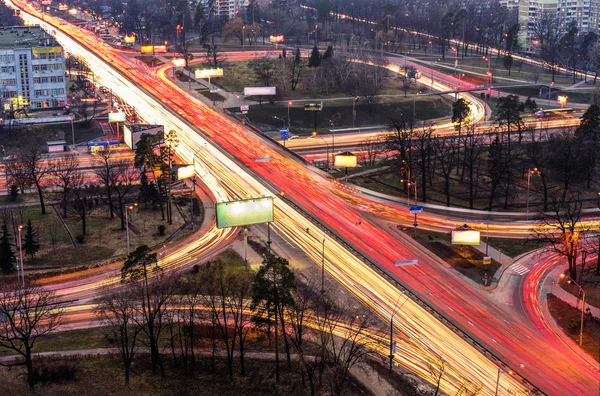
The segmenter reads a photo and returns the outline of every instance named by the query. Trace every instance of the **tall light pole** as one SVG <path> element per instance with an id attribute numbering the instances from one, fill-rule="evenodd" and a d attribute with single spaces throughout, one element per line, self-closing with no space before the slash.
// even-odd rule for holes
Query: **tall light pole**
<path id="1" fill-rule="evenodd" d="M 356 116 L 356 112 L 355 107 L 356 103 L 360 98 L 360 96 L 357 96 L 353 98 L 352 118 L 352 123 L 353 129 L 355 126 Z"/>
<path id="2" fill-rule="evenodd" d="M 126 235 L 127 251 L 128 257 L 130 254 L 130 246 L 129 227 L 129 223 L 128 216 L 129 211 L 134 209 L 139 204 L 135 203 L 134 205 L 130 205 L 126 207 L 125 215 L 126 217 Z"/>
<path id="3" fill-rule="evenodd" d="M 580 332 L 579 343 L 580 347 L 582 345 L 583 335 L 584 320 L 585 308 L 585 293 L 583 288 L 578 284 L 569 276 L 563 273 L 559 276 L 562 278 L 567 278 L 569 283 L 573 283 L 578 286 L 579 290 L 582 295 L 582 302 L 581 317 Z"/>
<path id="4" fill-rule="evenodd" d="M 402 304 L 398 308 L 398 304 L 400 300 L 400 298 L 404 295 L 404 291 L 402 291 L 402 293 L 399 297 L 397 301 L 390 317 L 390 326 L 389 349 L 389 371 L 391 372 L 393 369 L 394 350 L 393 333 L 393 320 L 395 315 L 400 308 L 405 304 L 408 299 L 408 297 L 406 298 Z"/>
<path id="5" fill-rule="evenodd" d="M 19 249 L 19 257 L 20 265 L 21 271 L 20 269 L 21 277 L 21 282 L 23 288 L 25 284 L 24 271 L 23 260 L 22 239 L 21 233 L 22 233 L 23 226 L 19 225 L 18 229 Z M 18 268 L 16 272 L 19 272 Z"/>
<path id="6" fill-rule="evenodd" d="M 195 169 L 195 155 L 193 158 L 193 163 L 192 165 L 194 169 L 194 174 L 192 177 L 192 189 L 190 195 L 190 211 L 191 227 L 193 230 L 194 224 L 194 218 L 193 201 L 193 197 L 195 190 L 196 183 L 195 174 L 196 176 Z"/>
<path id="7" fill-rule="evenodd" d="M 10 191 L 8 180 L 8 171 L 6 165 L 6 160 L 5 160 L 7 156 L 6 154 L 6 150 L 4 146 L 0 144 L 0 148 L 2 149 L 3 153 L 2 161 L 4 164 L 6 190 L 9 191 Z"/>
<path id="8" fill-rule="evenodd" d="M 287 112 L 287 117 L 288 129 L 291 131 L 290 111 L 290 108 L 293 103 L 292 101 L 288 101 Z"/>
<path id="9" fill-rule="evenodd" d="M 245 24 L 242 28 L 242 49 L 244 52 L 245 48 L 245 31 L 246 27 Z"/>
<path id="10" fill-rule="evenodd" d="M 322 270 L 321 290 L 321 294 L 324 295 L 325 293 L 324 283 L 325 269 L 325 244 L 326 240 L 327 239 L 323 238 L 322 243 Z"/>
<path id="11" fill-rule="evenodd" d="M 324 142 L 326 146 L 327 163 L 327 167 L 328 169 L 330 165 L 329 158 L 329 145 L 325 139 L 322 137 L 317 135 L 319 134 L 315 131 L 313 131 L 312 136 L 320 138 Z"/>
<path id="12" fill-rule="evenodd" d="M 528 219 L 529 209 L 529 204 L 530 186 L 531 176 L 534 175 L 540 176 L 542 174 L 541 173 L 538 168 L 533 168 L 528 171 L 527 176 L 527 188 L 526 209 L 527 217 Z"/>
<path id="13" fill-rule="evenodd" d="M 74 128 L 74 114 L 71 114 L 69 118 L 71 123 L 72 139 L 72 148 L 74 152 L 76 149 L 75 137 Z"/>

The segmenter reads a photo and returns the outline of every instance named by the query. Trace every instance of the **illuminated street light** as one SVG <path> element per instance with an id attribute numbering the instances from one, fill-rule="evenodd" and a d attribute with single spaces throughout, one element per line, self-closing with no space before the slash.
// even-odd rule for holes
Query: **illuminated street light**
<path id="1" fill-rule="evenodd" d="M 133 205 L 130 205 L 126 207 L 125 215 L 126 217 L 126 237 L 127 247 L 127 251 L 128 257 L 130 254 L 130 245 L 129 228 L 129 224 L 128 215 L 129 211 L 134 209 L 134 208 L 138 206 L 137 202 Z"/>
<path id="2" fill-rule="evenodd" d="M 578 284 L 569 276 L 563 273 L 559 276 L 562 278 L 566 278 L 568 281 L 568 283 L 572 283 L 576 285 L 579 289 L 581 294 L 582 294 L 582 302 L 581 317 L 580 332 L 579 343 L 580 347 L 582 345 L 583 335 L 584 320 L 585 306 L 585 292 L 583 288 Z"/>
<path id="3" fill-rule="evenodd" d="M 559 95 L 557 98 L 557 102 L 560 104 L 561 108 L 565 107 L 567 103 L 568 97 L 569 96 L 563 95 Z"/>
<path id="4" fill-rule="evenodd" d="M 532 175 L 539 176 L 541 176 L 541 173 L 538 168 L 534 168 L 530 170 L 529 170 L 527 174 L 527 189 L 526 210 L 527 216 L 528 218 L 529 210 L 529 206 L 530 186 L 530 180 Z"/>
<path id="5" fill-rule="evenodd" d="M 22 286 L 23 288 L 25 284 L 24 271 L 23 260 L 22 239 L 21 232 L 22 234 L 23 225 L 19 225 L 18 230 L 19 250 L 19 255 L 21 279 Z M 19 268 L 17 268 L 17 276 L 19 273 Z"/>

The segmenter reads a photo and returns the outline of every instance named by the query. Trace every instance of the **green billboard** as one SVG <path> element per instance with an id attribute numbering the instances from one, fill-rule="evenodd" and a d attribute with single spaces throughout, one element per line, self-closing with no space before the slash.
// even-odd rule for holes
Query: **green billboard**
<path id="1" fill-rule="evenodd" d="M 262 198 L 257 198 L 244 200 L 216 203 L 216 219 L 218 228 L 224 228 L 273 222 L 274 216 L 273 197 L 264 197 Z"/>

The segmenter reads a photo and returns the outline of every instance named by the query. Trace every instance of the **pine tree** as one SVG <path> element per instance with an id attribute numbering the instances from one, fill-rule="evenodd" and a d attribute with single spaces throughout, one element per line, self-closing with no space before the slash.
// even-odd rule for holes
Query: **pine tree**
<path id="1" fill-rule="evenodd" d="M 333 53 L 334 53 L 332 45 L 329 45 L 326 51 L 323 55 L 322 60 L 325 61 L 330 59 L 333 57 Z"/>
<path id="2" fill-rule="evenodd" d="M 23 244 L 23 248 L 26 254 L 30 256 L 33 259 L 35 255 L 38 251 L 40 247 L 39 242 L 37 238 L 37 231 L 34 230 L 32 223 L 29 218 L 27 224 L 25 228 L 25 235 Z"/>
<path id="3" fill-rule="evenodd" d="M 8 227 L 5 219 L 2 225 L 2 233 L 0 237 L 0 269 L 6 274 L 11 272 L 14 270 L 14 266 L 16 259 L 15 254 L 13 251 L 10 241 L 11 237 L 8 231 Z"/>
<path id="4" fill-rule="evenodd" d="M 317 46 L 315 45 L 313 49 L 310 57 L 308 66 L 311 67 L 319 67 L 321 63 L 321 55 L 319 50 Z"/>

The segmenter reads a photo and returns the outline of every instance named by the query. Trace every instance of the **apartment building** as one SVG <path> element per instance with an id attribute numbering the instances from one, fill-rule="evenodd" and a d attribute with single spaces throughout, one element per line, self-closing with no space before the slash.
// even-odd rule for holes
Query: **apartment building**
<path id="1" fill-rule="evenodd" d="M 63 50 L 52 37 L 48 35 L 39 27 L 32 27 L 18 26 L 16 27 L 0 27 L 0 102 L 3 110 L 14 110 L 21 107 L 26 107 L 32 110 L 38 109 L 64 107 L 67 99 L 64 54 Z"/>
<path id="2" fill-rule="evenodd" d="M 570 23 L 574 21 L 577 23 L 577 27 L 581 33 L 586 34 L 589 32 L 598 32 L 598 21 L 600 10 L 600 0 L 558 0 L 557 15 L 559 28 L 565 30 Z"/>
<path id="3" fill-rule="evenodd" d="M 536 25 L 538 24 L 542 17 L 552 19 L 557 17 L 558 3 L 559 0 L 520 0 L 518 8 L 518 19 L 521 26 L 519 37 L 519 41 L 521 46 L 526 52 L 531 53 L 536 51 L 536 40 L 535 35 Z"/>
<path id="4" fill-rule="evenodd" d="M 212 11 L 215 16 L 222 17 L 227 17 L 229 20 L 244 16 L 245 9 L 248 3 L 248 0 L 213 0 L 213 6 Z M 203 0 L 205 7 L 209 10 L 209 0 Z"/>

